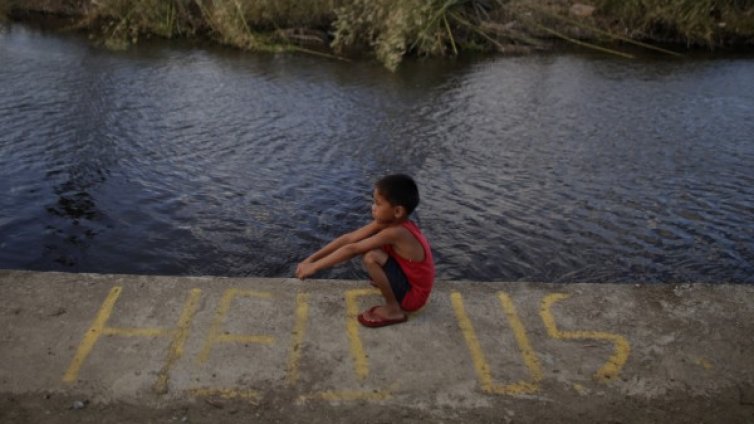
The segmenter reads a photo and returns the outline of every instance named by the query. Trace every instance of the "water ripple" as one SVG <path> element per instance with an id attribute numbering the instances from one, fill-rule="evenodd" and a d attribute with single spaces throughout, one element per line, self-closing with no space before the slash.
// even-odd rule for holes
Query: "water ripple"
<path id="1" fill-rule="evenodd" d="M 754 69 L 753 59 L 622 62 L 567 55 L 480 60 L 475 63 L 411 61 L 394 75 L 369 63 L 345 64 L 298 56 L 253 55 L 221 48 L 211 51 L 156 42 L 118 53 L 98 50 L 77 37 L 59 37 L 13 25 L 0 39 L 0 209 L 0 267 L 71 271 L 244 276 L 290 276 L 297 262 L 334 237 L 368 220 L 372 181 L 387 172 L 409 172 L 419 180 L 423 201 L 415 216 L 432 242 L 440 279 L 614 282 L 754 282 L 754 153 L 752 111 L 754 88 L 747 82 Z M 364 278 L 356 261 L 323 273 L 323 277 Z"/>

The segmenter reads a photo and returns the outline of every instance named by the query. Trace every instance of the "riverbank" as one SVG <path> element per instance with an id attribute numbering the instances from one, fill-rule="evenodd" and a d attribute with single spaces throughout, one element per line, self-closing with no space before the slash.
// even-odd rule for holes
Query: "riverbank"
<path id="1" fill-rule="evenodd" d="M 563 41 L 609 54 L 631 57 L 621 46 L 630 45 L 671 53 L 654 45 L 672 45 L 671 50 L 680 51 L 691 48 L 751 47 L 754 43 L 754 4 L 732 0 L 722 1 L 675 0 L 671 1 L 646 0 L 631 2 L 612 0 L 597 0 L 587 3 L 564 0 L 542 2 L 526 0 L 371 1 L 342 1 L 320 0 L 307 2 L 270 0 L 225 0 L 210 2 L 195 0 L 153 1 L 34 0 L 30 1 L 0 0 L 0 15 L 16 20 L 39 21 L 46 15 L 58 16 L 65 21 L 65 27 L 87 31 L 111 48 L 122 49 L 144 37 L 208 37 L 221 43 L 255 51 L 299 51 L 342 59 L 366 53 L 374 56 L 388 68 L 395 69 L 406 55 L 429 56 L 451 56 L 473 51 L 498 52 L 505 54 L 519 54 L 531 51 L 552 49 Z"/>
<path id="2" fill-rule="evenodd" d="M 0 388 L 0 421 L 17 423 L 160 422 L 247 422 L 251 419 L 280 422 L 466 422 L 643 422 L 746 423 L 754 413 L 754 368 L 751 361 L 754 302 L 754 287 L 746 285 L 670 284 L 645 285 L 438 282 L 429 304 L 405 324 L 374 330 L 358 326 L 355 314 L 379 301 L 379 295 L 365 283 L 355 281 L 110 275 L 0 271 Z"/>

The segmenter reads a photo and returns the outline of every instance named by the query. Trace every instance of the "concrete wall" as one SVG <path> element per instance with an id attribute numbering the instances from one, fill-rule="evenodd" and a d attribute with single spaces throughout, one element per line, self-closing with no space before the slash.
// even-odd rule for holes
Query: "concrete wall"
<path id="1" fill-rule="evenodd" d="M 754 323 L 754 287 L 729 285 L 618 285 L 439 282 L 428 306 L 401 325 L 379 329 L 361 328 L 355 314 L 381 301 L 375 290 L 362 282 L 99 275 L 2 271 L 0 275 L 0 365 L 0 392 L 20 395 L 43 392 L 85 398 L 98 405 L 121 403 L 159 409 L 186 402 L 219 399 L 296 413 L 320 404 L 344 413 L 364 404 L 446 420 L 460 415 L 492 419 L 508 412 L 542 419 L 569 416 L 602 416 L 610 411 L 661 420 L 668 411 L 692 400 L 686 419 L 717 418 L 723 412 L 730 423 L 754 414 Z M 543 415 L 545 405 L 566 415 Z M 452 415 L 433 415 L 442 410 L 454 411 Z"/>

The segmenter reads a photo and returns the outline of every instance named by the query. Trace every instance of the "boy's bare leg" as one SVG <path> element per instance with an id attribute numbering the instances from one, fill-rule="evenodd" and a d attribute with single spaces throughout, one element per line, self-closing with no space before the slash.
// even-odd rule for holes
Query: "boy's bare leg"
<path id="1" fill-rule="evenodd" d="M 406 315 L 401 309 L 399 304 L 393 292 L 392 288 L 383 268 L 388 259 L 387 253 L 378 249 L 366 253 L 363 257 L 363 263 L 373 283 L 381 292 L 386 302 L 386 304 L 377 308 L 372 311 L 364 311 L 364 317 L 370 321 L 377 321 L 387 319 L 398 319 L 402 318 Z"/>

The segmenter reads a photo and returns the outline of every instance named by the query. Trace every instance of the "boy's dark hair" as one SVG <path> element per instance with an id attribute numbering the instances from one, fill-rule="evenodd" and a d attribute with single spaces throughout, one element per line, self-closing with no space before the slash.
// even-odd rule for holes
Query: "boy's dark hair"
<path id="1" fill-rule="evenodd" d="M 376 182 L 375 187 L 380 194 L 393 206 L 401 206 L 405 208 L 408 216 L 412 213 L 419 203 L 419 195 L 417 185 L 410 176 L 402 174 L 395 174 L 385 176 Z"/>

